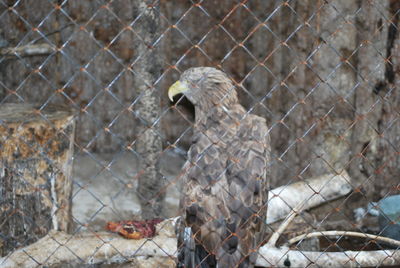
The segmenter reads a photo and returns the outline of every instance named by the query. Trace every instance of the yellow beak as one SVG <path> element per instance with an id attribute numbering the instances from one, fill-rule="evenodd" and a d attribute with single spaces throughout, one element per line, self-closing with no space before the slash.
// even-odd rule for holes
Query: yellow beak
<path id="1" fill-rule="evenodd" d="M 188 90 L 188 88 L 185 83 L 183 83 L 178 80 L 169 88 L 168 92 L 168 96 L 172 103 L 173 99 L 173 97 L 178 94 L 182 93 Z"/>

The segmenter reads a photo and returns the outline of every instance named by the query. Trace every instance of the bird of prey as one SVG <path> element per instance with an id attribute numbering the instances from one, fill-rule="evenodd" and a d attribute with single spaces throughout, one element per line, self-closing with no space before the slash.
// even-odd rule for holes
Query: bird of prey
<path id="1" fill-rule="evenodd" d="M 257 256 L 257 251 L 265 239 L 268 185 L 267 181 L 269 174 L 268 165 L 270 161 L 270 144 L 267 125 L 265 119 L 249 113 L 239 104 L 237 93 L 232 82 L 224 72 L 211 67 L 198 67 L 189 69 L 182 73 L 181 78 L 169 88 L 168 95 L 172 102 L 174 95 L 181 93 L 195 106 L 195 115 L 194 132 L 191 146 L 188 153 L 188 159 L 184 167 L 182 196 L 179 204 L 182 210 L 182 225 L 179 236 L 181 250 L 181 267 L 254 267 Z"/>

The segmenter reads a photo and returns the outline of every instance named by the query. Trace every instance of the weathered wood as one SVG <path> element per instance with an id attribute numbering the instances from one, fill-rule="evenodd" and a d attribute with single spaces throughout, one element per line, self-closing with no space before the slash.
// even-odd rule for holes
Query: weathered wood
<path id="1" fill-rule="evenodd" d="M 104 232 L 95 233 L 91 232 L 85 232 L 77 234 L 69 235 L 62 232 L 51 231 L 49 234 L 30 246 L 15 251 L 8 257 L 0 258 L 0 267 L 6 268 L 47 266 L 48 267 L 67 267 L 88 267 L 91 265 L 116 264 L 115 267 L 176 267 L 177 242 L 175 232 L 177 218 L 170 218 L 156 225 L 157 235 L 151 239 L 129 240 L 115 234 Z"/>
<path id="2" fill-rule="evenodd" d="M 72 185 L 70 177 L 71 173 L 74 132 L 74 116 L 71 110 L 65 108 L 51 106 L 39 109 L 32 105 L 22 104 L 3 104 L 0 108 L 0 222 L 1 226 L 0 251 L 3 255 L 18 247 L 27 245 L 46 235 L 50 229 L 68 231 L 71 225 L 71 201 Z"/>
<path id="3" fill-rule="evenodd" d="M 381 180 L 381 175 L 375 170 L 382 165 L 379 145 L 385 142 L 382 136 L 387 127 L 382 127 L 382 118 L 385 114 L 384 103 L 381 98 L 385 93 L 388 81 L 385 71 L 385 66 L 386 58 L 385 51 L 388 45 L 388 24 L 384 23 L 384 19 L 390 16 L 388 12 L 389 1 L 372 1 L 358 1 L 359 7 L 362 11 L 357 14 L 357 36 L 359 47 L 357 54 L 357 86 L 354 90 L 354 117 L 350 151 L 352 152 L 352 159 L 348 170 L 350 175 L 357 180 L 357 186 L 361 187 L 367 198 L 373 199 L 376 195 L 376 191 L 382 183 L 387 184 L 387 181 Z M 388 193 L 386 188 L 383 196 Z M 389 150 L 383 154 L 388 155 Z M 374 183 L 365 183 L 369 181 Z M 384 184 L 384 188 L 388 187 Z"/>
<path id="4" fill-rule="evenodd" d="M 8 257 L 0 258 L 0 266 L 5 268 L 32 267 L 44 266 L 49 267 L 91 267 L 99 265 L 95 267 L 176 267 L 177 243 L 175 233 L 177 218 L 172 218 L 157 224 L 157 235 L 150 240 L 146 239 L 136 240 L 128 240 L 113 234 L 102 232 L 97 233 L 89 232 L 71 235 L 53 231 L 37 242 L 29 246 L 14 252 Z M 400 251 L 394 250 L 359 251 L 329 252 L 295 250 L 287 247 L 275 247 L 261 246 L 258 252 L 257 267 L 354 267 L 397 266 L 400 262 Z"/>
<path id="5" fill-rule="evenodd" d="M 354 179 L 348 175 L 346 171 L 343 171 L 342 174 L 334 175 L 336 174 L 326 174 L 306 180 L 293 183 L 289 185 L 282 186 L 272 189 L 269 193 L 268 209 L 267 218 L 267 223 L 270 224 L 275 222 L 284 218 L 295 208 L 299 206 L 296 210 L 299 211 L 309 209 L 339 198 L 348 194 L 352 191 L 352 186 L 354 183 Z"/>
<path id="6" fill-rule="evenodd" d="M 397 267 L 400 262 L 400 251 L 396 250 L 357 251 L 330 252 L 310 251 L 306 251 L 292 250 L 286 247 L 276 248 L 262 246 L 259 251 L 259 256 L 257 259 L 256 265 L 262 267 L 385 267 L 390 266 Z"/>

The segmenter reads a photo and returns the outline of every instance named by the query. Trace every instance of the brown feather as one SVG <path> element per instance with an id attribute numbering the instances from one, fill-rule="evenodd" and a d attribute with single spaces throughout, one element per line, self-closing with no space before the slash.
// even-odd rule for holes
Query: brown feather
<path id="1" fill-rule="evenodd" d="M 265 119 L 248 113 L 237 101 L 236 92 L 232 93 L 232 82 L 219 70 L 218 74 L 208 75 L 203 82 L 203 88 L 198 92 L 200 101 L 194 100 L 196 109 L 196 124 L 193 142 L 188 154 L 188 165 L 192 165 L 185 177 L 183 196 L 181 202 L 186 226 L 191 227 L 195 237 L 196 244 L 202 245 L 210 254 L 215 254 L 219 267 L 250 267 L 254 265 L 257 251 L 265 239 L 268 185 L 267 180 L 269 174 L 268 170 L 270 143 Z M 227 101 L 214 106 L 212 105 L 223 99 Z M 223 96 L 230 93 L 234 96 Z"/>

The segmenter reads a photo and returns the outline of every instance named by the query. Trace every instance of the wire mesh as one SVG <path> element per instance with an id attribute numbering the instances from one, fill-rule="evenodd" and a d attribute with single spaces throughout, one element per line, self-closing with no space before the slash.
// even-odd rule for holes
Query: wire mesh
<path id="1" fill-rule="evenodd" d="M 154 228 L 139 220 L 183 216 L 180 226 L 189 226 L 190 210 L 179 208 L 179 200 L 188 195 L 186 185 L 192 171 L 200 168 L 200 177 L 214 176 L 210 181 L 234 180 L 227 174 L 251 152 L 240 143 L 242 139 L 258 139 L 251 135 L 232 136 L 229 128 L 222 129 L 214 139 L 199 122 L 199 112 L 184 96 L 168 101 L 167 90 L 187 69 L 196 66 L 212 66 L 224 71 L 234 87 L 245 110 L 237 124 L 254 128 L 249 123 L 250 113 L 265 118 L 268 126 L 262 138 L 270 136 L 264 158 L 268 184 L 269 200 L 250 213 L 256 216 L 218 237 L 216 247 L 204 253 L 198 262 L 207 262 L 231 242 L 240 253 L 239 265 L 250 266 L 247 256 L 255 254 L 258 266 L 287 266 L 291 264 L 324 266 L 332 263 L 338 265 L 381 266 L 400 262 L 398 242 L 380 237 L 398 238 L 399 221 L 396 212 L 384 213 L 384 198 L 399 194 L 399 131 L 398 56 L 399 44 L 398 31 L 400 6 L 397 1 L 318 0 L 314 1 L 148 1 L 130 0 L 56 1 L 0 0 L 0 99 L 1 165 L 0 169 L 1 213 L 0 250 L 4 267 L 17 265 L 12 251 L 28 246 L 22 252 L 33 265 L 51 265 L 55 257 L 79 265 L 130 262 L 137 266 L 142 262 L 153 267 L 184 265 L 177 255 L 192 252 L 197 244 L 207 247 L 200 231 L 185 230 L 180 242 L 171 247 L 168 221 L 158 225 L 157 233 L 164 232 L 165 240 L 155 237 L 141 238 L 134 250 L 124 251 L 119 237 L 104 233 L 106 223 L 123 221 L 116 232 L 132 228 L 139 232 Z M 249 221 L 254 225 L 257 220 L 265 221 L 266 234 L 261 240 L 233 243 L 232 238 L 243 232 L 254 232 Z M 252 187 L 250 178 L 240 191 L 222 187 L 219 192 L 222 205 L 238 199 Z M 29 245 L 45 236 L 57 246 L 41 257 L 29 249 Z M 32 109 L 10 125 L 10 114 L 3 112 L 10 102 Z M 197 155 L 186 155 L 196 134 L 212 141 Z M 203 162 L 208 157 L 217 162 L 223 158 L 236 159 L 237 163 L 223 163 L 221 172 L 212 173 Z M 218 218 L 211 211 L 202 210 L 196 218 L 209 218 L 204 225 L 228 221 L 227 213 Z M 52 119 L 53 112 L 67 107 L 73 117 L 59 124 Z M 87 233 L 96 240 L 87 253 L 72 241 L 82 239 Z M 221 159 L 210 153 L 218 142 L 226 143 Z M 250 162 L 243 167 L 245 176 L 251 177 L 255 169 Z M 363 254 L 374 251 L 375 262 L 367 263 Z M 159 260 L 150 258 L 145 251 L 153 248 Z M 203 194 L 211 198 L 207 191 L 216 185 L 202 185 Z M 61 238 L 51 230 L 68 232 L 68 236 Z M 41 128 L 29 124 L 40 120 Z M 47 169 L 41 170 L 39 163 L 46 163 Z M 208 79 L 206 72 L 198 82 Z M 58 149 L 64 157 L 54 156 Z"/>

